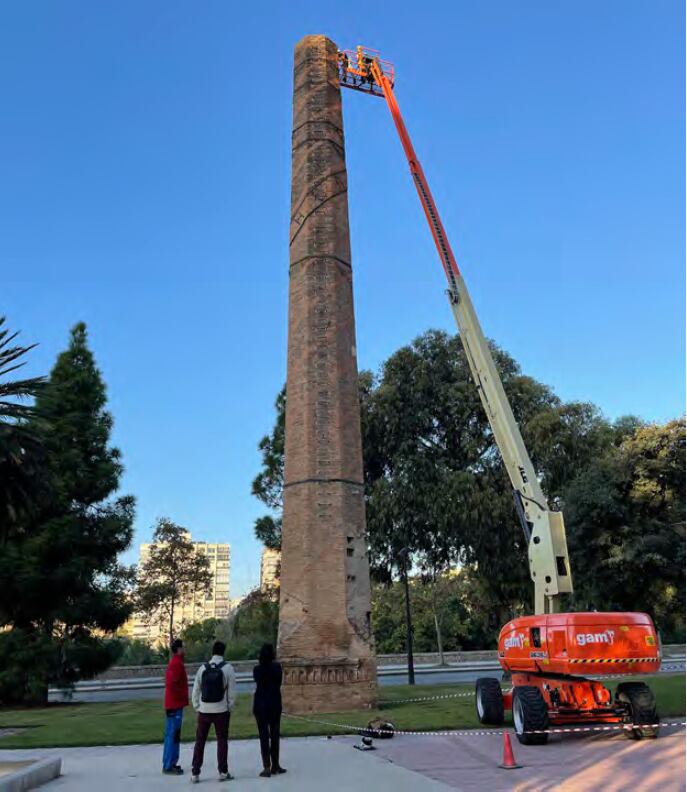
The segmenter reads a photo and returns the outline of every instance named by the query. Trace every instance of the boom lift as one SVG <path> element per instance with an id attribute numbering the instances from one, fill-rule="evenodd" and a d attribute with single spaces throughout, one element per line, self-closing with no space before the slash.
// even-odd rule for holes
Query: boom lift
<path id="1" fill-rule="evenodd" d="M 560 613 L 560 595 L 573 592 L 563 515 L 549 505 L 543 493 L 446 234 L 427 181 L 411 141 L 394 94 L 394 65 L 381 59 L 377 51 L 360 47 L 339 52 L 340 85 L 386 99 L 424 212 L 448 282 L 447 295 L 478 392 L 512 484 L 515 508 L 527 541 L 530 576 L 534 585 L 534 615 L 516 618 L 502 628 L 499 638 L 499 661 L 506 672 L 511 674 L 513 688 L 504 694 L 497 679 L 479 678 L 476 687 L 476 709 L 481 723 L 499 726 L 504 720 L 504 709 L 512 708 L 517 738 L 527 744 L 545 744 L 549 725 L 595 721 L 633 724 L 625 732 L 631 737 L 656 736 L 658 718 L 652 692 L 645 684 L 633 682 L 619 684 L 614 698 L 607 687 L 580 674 L 657 672 L 661 660 L 655 628 L 649 615 L 638 613 Z"/>

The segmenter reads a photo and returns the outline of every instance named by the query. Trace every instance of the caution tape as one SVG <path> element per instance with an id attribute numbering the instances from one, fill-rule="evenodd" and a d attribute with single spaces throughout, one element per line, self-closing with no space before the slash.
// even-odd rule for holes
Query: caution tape
<path id="1" fill-rule="evenodd" d="M 284 716 L 303 721 L 343 729 L 354 732 L 358 734 L 362 733 L 374 735 L 386 734 L 391 735 L 398 734 L 412 736 L 462 736 L 460 735 L 473 736 L 499 735 L 503 732 L 496 730 L 472 730 L 458 731 L 454 730 L 448 731 L 417 731 L 405 730 L 371 729 L 365 726 L 353 726 L 349 724 L 345 724 L 313 718 L 287 713 L 283 713 Z"/>
<path id="2" fill-rule="evenodd" d="M 414 698 L 402 699 L 382 700 L 379 702 L 382 706 L 409 703 L 414 703 L 466 697 L 474 697 L 475 693 L 473 690 L 470 691 L 458 693 L 443 694 L 432 696 Z"/>
<path id="3" fill-rule="evenodd" d="M 569 733 L 575 733 L 597 731 L 630 731 L 636 729 L 656 729 L 667 726 L 687 726 L 687 722 L 671 721 L 664 721 L 659 723 L 649 724 L 618 724 L 556 728 L 551 728 L 543 730 L 528 730 L 525 734 L 546 734 Z"/>
<path id="4" fill-rule="evenodd" d="M 569 658 L 569 662 L 572 664 L 627 664 L 650 663 L 660 663 L 660 659 L 655 657 L 640 657 L 638 658 Z"/>
<path id="5" fill-rule="evenodd" d="M 371 735 L 390 735 L 450 737 L 455 736 L 499 736 L 512 731 L 507 729 L 469 730 L 429 731 L 373 728 L 350 725 L 287 713 L 282 713 L 285 717 L 346 730 L 354 732 L 358 734 L 363 733 Z M 618 731 L 638 729 L 656 728 L 670 726 L 687 726 L 687 721 L 665 721 L 654 724 L 618 724 L 587 726 L 553 728 L 542 730 L 527 730 L 524 734 L 551 734 Z"/>
<path id="6" fill-rule="evenodd" d="M 686 669 L 679 667 L 666 667 L 668 668 L 663 668 L 658 673 L 641 674 L 630 672 L 626 672 L 610 675 L 606 674 L 602 675 L 589 675 L 584 678 L 601 680 L 618 679 L 630 677 L 645 676 L 653 677 L 661 673 L 671 673 L 675 670 L 684 672 Z"/>

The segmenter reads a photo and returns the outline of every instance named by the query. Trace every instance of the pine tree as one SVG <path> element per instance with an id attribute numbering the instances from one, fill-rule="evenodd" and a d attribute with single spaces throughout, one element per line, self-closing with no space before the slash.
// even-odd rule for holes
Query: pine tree
<path id="1" fill-rule="evenodd" d="M 132 573 L 119 565 L 118 556 L 132 543 L 134 504 L 132 496 L 113 498 L 123 470 L 119 450 L 109 445 L 113 417 L 106 411 L 106 388 L 88 345 L 86 326 L 80 322 L 73 328 L 68 349 L 59 356 L 45 388 L 36 401 L 36 433 L 40 435 L 47 457 L 49 496 L 17 540 L 9 543 L 0 560 L 0 623 L 13 629 L 0 636 L 0 703 L 46 697 L 48 684 L 68 685 L 104 670 L 112 661 L 112 647 L 102 635 L 116 630 L 132 612 L 127 593 Z M 9 649 L 20 635 L 24 645 L 34 647 L 36 661 L 18 668 Z"/>

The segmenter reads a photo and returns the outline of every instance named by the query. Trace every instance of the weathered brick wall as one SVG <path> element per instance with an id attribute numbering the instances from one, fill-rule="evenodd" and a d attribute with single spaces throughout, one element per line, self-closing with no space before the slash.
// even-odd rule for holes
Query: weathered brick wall
<path id="1" fill-rule="evenodd" d="M 281 575 L 279 650 L 285 669 L 284 705 L 291 711 L 329 711 L 370 706 L 375 696 L 376 684 L 370 624 L 370 585 L 365 539 L 362 458 L 344 142 L 336 45 L 323 36 L 307 36 L 295 47 L 292 158 L 292 194 L 284 506 Z"/>

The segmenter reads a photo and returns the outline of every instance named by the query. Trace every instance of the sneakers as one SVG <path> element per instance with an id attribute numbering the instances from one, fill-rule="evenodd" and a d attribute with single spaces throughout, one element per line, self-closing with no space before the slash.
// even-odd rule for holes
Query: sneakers
<path id="1" fill-rule="evenodd" d="M 219 773 L 218 780 L 221 782 L 232 780 L 235 778 L 229 773 Z M 191 783 L 200 783 L 200 775 L 196 775 L 192 774 L 191 777 Z"/>
<path id="2" fill-rule="evenodd" d="M 183 774 L 183 769 L 177 765 L 173 767 L 168 769 L 163 769 L 162 772 L 163 774 L 168 775 L 178 776 Z"/>
<path id="3" fill-rule="evenodd" d="M 283 774 L 287 772 L 288 771 L 280 766 L 275 767 L 272 767 L 271 772 L 272 775 Z"/>
<path id="4" fill-rule="evenodd" d="M 259 777 L 263 777 L 268 778 L 272 775 L 270 769 L 266 768 L 259 773 Z"/>

